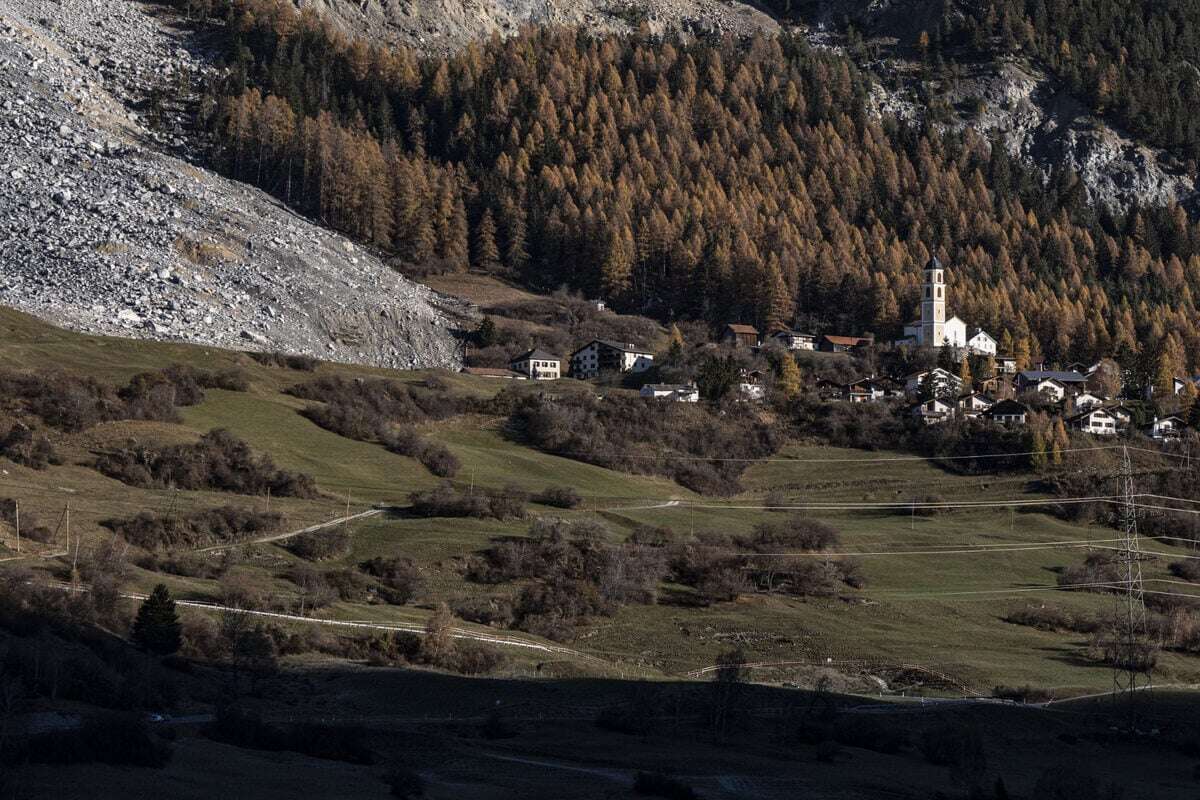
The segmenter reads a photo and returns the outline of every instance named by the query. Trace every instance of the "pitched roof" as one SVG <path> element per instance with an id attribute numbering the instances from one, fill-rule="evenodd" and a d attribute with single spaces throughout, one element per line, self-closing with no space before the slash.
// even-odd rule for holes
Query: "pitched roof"
<path id="1" fill-rule="evenodd" d="M 645 384 L 641 389 L 649 389 L 653 391 L 695 391 L 695 387 L 688 385 L 660 384 Z"/>
<path id="2" fill-rule="evenodd" d="M 560 357 L 549 353 L 539 348 L 534 348 L 516 356 L 510 359 L 510 363 L 515 363 L 527 360 L 546 360 L 561 361 Z"/>
<path id="3" fill-rule="evenodd" d="M 999 402 L 994 405 L 984 413 L 988 416 L 997 416 L 1006 415 L 1025 414 L 1029 413 L 1029 408 L 1025 405 L 1017 401 L 1007 399 Z"/>
<path id="4" fill-rule="evenodd" d="M 835 345 L 854 346 L 871 342 L 871 340 L 863 337 L 855 337 L 831 335 L 824 335 L 823 339 Z"/>
<path id="5" fill-rule="evenodd" d="M 1072 415 L 1066 418 L 1066 422 L 1073 422 L 1096 413 L 1102 412 L 1109 416 L 1113 416 L 1110 409 L 1102 407 L 1092 407 Z"/>
<path id="6" fill-rule="evenodd" d="M 572 356 L 580 352 L 595 343 L 623 352 L 630 353 L 652 355 L 653 351 L 648 348 L 640 348 L 636 347 L 630 343 L 622 343 L 609 340 L 596 338 L 589 341 L 583 346 L 572 352 Z"/>
<path id="7" fill-rule="evenodd" d="M 731 323 L 726 325 L 726 329 L 741 334 L 749 334 L 758 335 L 758 331 L 754 326 L 738 323 Z"/>
<path id="8" fill-rule="evenodd" d="M 794 336 L 810 338 L 815 338 L 814 334 L 796 331 L 784 328 L 781 328 L 769 334 L 774 337 L 785 336 Z"/>
<path id="9" fill-rule="evenodd" d="M 1019 377 L 1023 380 L 1033 382 L 1048 379 L 1056 380 L 1062 383 L 1080 383 L 1086 381 L 1086 377 L 1075 371 L 1047 370 L 1026 370 L 1019 373 Z"/>

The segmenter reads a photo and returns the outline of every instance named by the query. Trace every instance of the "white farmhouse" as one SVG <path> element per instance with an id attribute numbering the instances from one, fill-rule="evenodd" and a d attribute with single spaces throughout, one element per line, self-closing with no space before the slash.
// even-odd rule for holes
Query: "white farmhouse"
<path id="1" fill-rule="evenodd" d="M 511 359 L 509 363 L 510 369 L 535 380 L 558 380 L 561 376 L 561 367 L 562 359 L 545 351 L 535 348 L 518 355 Z"/>
<path id="2" fill-rule="evenodd" d="M 911 406 L 910 413 L 921 420 L 926 424 L 936 424 L 952 418 L 954 414 L 954 408 L 949 402 L 936 398 Z"/>
<path id="3" fill-rule="evenodd" d="M 981 328 L 977 328 L 974 333 L 967 341 L 966 345 L 969 350 L 976 354 L 993 356 L 997 356 L 997 342 L 993 337 Z"/>
<path id="4" fill-rule="evenodd" d="M 653 366 L 654 355 L 648 350 L 636 347 L 632 344 L 612 342 L 608 340 L 595 339 L 573 353 L 570 358 L 570 376 L 580 379 L 588 379 L 598 377 L 601 372 L 642 372 Z"/>
<path id="5" fill-rule="evenodd" d="M 781 344 L 789 350 L 815 350 L 816 335 L 798 332 L 786 329 L 782 329 L 771 334 L 770 338 Z"/>
<path id="6" fill-rule="evenodd" d="M 1119 422 L 1116 417 L 1103 408 L 1091 408 L 1067 419 L 1067 425 L 1072 428 L 1081 432 L 1095 435 L 1112 436 L 1118 432 Z"/>
<path id="7" fill-rule="evenodd" d="M 1157 440 L 1177 438 L 1185 426 L 1185 422 L 1181 418 L 1174 416 L 1170 416 L 1162 418 L 1156 418 L 1150 423 L 1143 427 L 1143 432 L 1150 437 Z"/>

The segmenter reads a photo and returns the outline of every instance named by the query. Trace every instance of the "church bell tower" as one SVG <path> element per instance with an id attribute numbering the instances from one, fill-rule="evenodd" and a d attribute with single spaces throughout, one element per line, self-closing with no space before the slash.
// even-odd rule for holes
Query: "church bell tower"
<path id="1" fill-rule="evenodd" d="M 945 272 L 939 260 L 935 256 L 926 264 L 921 316 L 921 345 L 928 347 L 941 347 L 945 341 L 945 318 L 946 296 Z"/>

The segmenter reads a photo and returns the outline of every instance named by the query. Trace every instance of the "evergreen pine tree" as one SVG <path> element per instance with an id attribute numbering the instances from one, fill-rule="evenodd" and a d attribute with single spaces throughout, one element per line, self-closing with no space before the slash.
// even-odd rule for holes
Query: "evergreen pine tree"
<path id="1" fill-rule="evenodd" d="M 181 627 L 174 603 L 166 586 L 160 583 L 156 586 L 140 608 L 132 628 L 131 638 L 141 648 L 157 655 L 169 655 L 177 652 L 182 643 L 181 634 Z"/>

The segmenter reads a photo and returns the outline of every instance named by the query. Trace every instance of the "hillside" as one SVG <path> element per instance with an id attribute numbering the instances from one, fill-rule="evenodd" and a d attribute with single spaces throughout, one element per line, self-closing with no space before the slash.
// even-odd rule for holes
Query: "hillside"
<path id="1" fill-rule="evenodd" d="M 5 0 L 0 38 L 0 70 L 9 88 L 3 103 L 0 152 L 6 183 L 0 194 L 0 231 L 6 240 L 0 302 L 84 331 L 270 350 L 281 349 L 341 360 L 402 367 L 459 365 L 459 346 L 450 329 L 473 325 L 469 307 L 401 278 L 373 253 L 302 218 L 268 196 L 181 159 L 183 139 L 163 132 L 162 120 L 176 112 L 161 105 L 164 80 L 186 100 L 191 83 L 209 69 L 200 56 L 184 47 L 178 35 L 141 4 Z"/>
<path id="2" fill-rule="evenodd" d="M 1004 621 L 1012 611 L 1040 601 L 1072 614 L 1102 612 L 1110 601 L 1094 594 L 1053 592 L 1054 572 L 1080 562 L 1087 544 L 1112 538 L 1112 530 L 1038 513 L 1039 495 L 1028 474 L 955 475 L 923 462 L 896 462 L 893 454 L 791 444 L 743 474 L 743 494 L 727 499 L 704 498 L 660 476 L 616 471 L 531 449 L 507 433 L 504 417 L 479 411 L 416 424 L 418 434 L 448 449 L 460 464 L 450 481 L 458 490 L 533 498 L 527 514 L 497 519 L 430 516 L 408 510 L 411 492 L 436 488 L 441 480 L 414 458 L 322 429 L 300 412 L 307 404 L 281 389 L 333 376 L 383 377 L 421 388 L 434 374 L 369 372 L 324 363 L 313 373 L 258 364 L 243 355 L 186 346 L 79 337 L 4 311 L 0 368 L 29 368 L 51 360 L 62 370 L 117 383 L 140 371 L 182 362 L 207 370 L 235 369 L 250 379 L 246 391 L 207 390 L 201 403 L 181 409 L 181 422 L 115 421 L 73 433 L 43 427 L 63 463 L 38 470 L 5 462 L 0 493 L 52 526 L 70 502 L 72 527 L 85 554 L 101 547 L 112 535 L 105 521 L 130 516 L 136 508 L 180 517 L 225 505 L 283 513 L 282 532 L 374 507 L 400 509 L 346 525 L 349 547 L 312 567 L 329 576 L 374 558 L 410 558 L 421 572 L 423 589 L 407 605 L 336 599 L 313 616 L 419 627 L 439 601 L 460 609 L 517 601 L 526 579 L 472 579 L 479 558 L 504 541 L 538 541 L 536 519 L 563 519 L 608 548 L 658 529 L 671 541 L 721 548 L 722 537 L 750 535 L 760 523 L 785 524 L 789 515 L 761 508 L 772 503 L 813 506 L 804 516 L 831 526 L 841 538 L 834 557 L 857 560 L 863 583 L 811 595 L 736 590 L 729 601 L 705 600 L 707 589 L 667 581 L 649 602 L 628 600 L 552 634 L 565 640 L 561 669 L 674 678 L 710 665 L 734 641 L 755 661 L 774 665 L 757 676 L 767 680 L 814 681 L 828 658 L 833 679 L 846 688 L 990 693 L 993 686 L 1034 683 L 1057 695 L 1104 687 L 1110 682 L 1108 666 L 1088 660 L 1086 636 L 1043 631 Z M 320 493 L 310 498 L 130 486 L 94 471 L 95 457 L 136 439 L 148 447 L 190 441 L 218 426 L 272 459 L 280 469 L 312 477 Z M 217 547 L 198 557 L 171 547 L 148 560 L 135 547 L 125 586 L 143 590 L 162 580 L 182 599 L 220 603 L 233 589 Z M 287 577 L 306 562 L 284 540 L 251 546 L 233 563 L 239 592 L 257 594 L 263 609 L 292 610 L 312 593 Z M 493 397 L 505 381 L 444 375 L 446 402 Z M 959 509 L 929 517 L 906 505 L 923 499 L 934 486 L 940 502 L 1033 501 L 1015 515 L 1003 505 Z M 1164 651 L 1157 672 L 1162 682 L 1192 682 L 1200 671 L 1191 655 Z M 551 486 L 570 486 L 581 498 L 573 509 L 558 508 L 536 499 Z M 1175 547 L 1155 542 L 1162 559 L 1146 567 L 1148 586 L 1164 576 Z M 60 575 L 61 559 L 25 564 Z M 546 643 L 544 637 L 515 629 L 509 638 Z M 154 568 L 172 554 L 183 567 Z M 890 512 L 867 507 L 890 501 L 900 506 Z M 53 554 L 54 543 L 25 545 Z"/>

